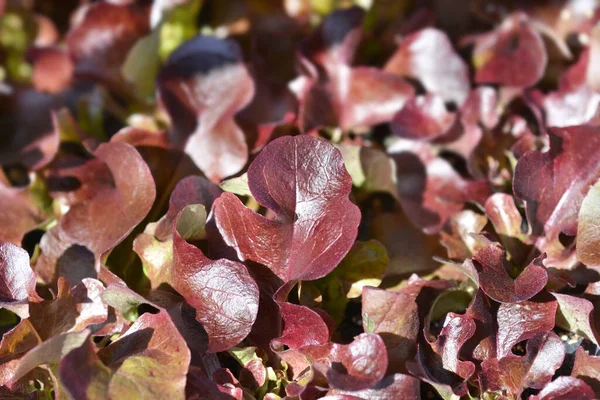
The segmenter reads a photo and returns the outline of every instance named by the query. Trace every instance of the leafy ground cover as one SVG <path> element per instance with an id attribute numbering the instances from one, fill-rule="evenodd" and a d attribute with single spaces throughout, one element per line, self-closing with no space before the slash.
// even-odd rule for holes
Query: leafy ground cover
<path id="1" fill-rule="evenodd" d="M 302 400 L 457 399 L 595 399 L 600 390 L 600 5 L 590 0 L 552 1 L 186 0 L 38 1 L 0 0 L 0 399 L 298 399 Z"/>

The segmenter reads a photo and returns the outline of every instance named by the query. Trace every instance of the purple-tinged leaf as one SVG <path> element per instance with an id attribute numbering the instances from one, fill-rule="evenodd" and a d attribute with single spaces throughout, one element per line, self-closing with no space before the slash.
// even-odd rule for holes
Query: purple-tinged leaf
<path id="1" fill-rule="evenodd" d="M 540 34 L 533 29 L 526 14 L 518 12 L 507 17 L 498 28 L 489 33 L 478 36 L 475 40 L 475 47 L 473 51 L 473 63 L 476 68 L 475 82 L 480 83 L 495 83 L 506 86 L 521 87 L 530 87 L 539 81 L 543 75 L 547 64 L 547 54 Z"/>
<path id="2" fill-rule="evenodd" d="M 263 364 L 262 360 L 256 360 L 256 359 L 249 362 L 241 369 L 240 374 L 240 383 L 242 386 L 251 390 L 256 390 L 261 387 L 266 382 L 267 376 L 267 370 Z"/>
<path id="3" fill-rule="evenodd" d="M 549 238 L 556 238 L 560 232 L 574 236 L 577 232 L 578 214 L 582 203 L 590 187 L 600 177 L 600 170 L 595 149 L 600 143 L 600 129 L 588 126 L 549 129 L 550 148 L 547 152 L 531 151 L 520 158 L 515 169 L 513 188 L 515 195 L 526 202 L 527 217 L 535 235 L 540 235 L 543 231 Z"/>
<path id="4" fill-rule="evenodd" d="M 501 359 L 512 353 L 511 350 L 517 343 L 531 338 L 540 333 L 546 333 L 552 330 L 554 326 L 556 311 L 558 307 L 557 301 L 553 300 L 545 301 L 526 301 L 519 303 L 504 303 L 500 305 L 497 314 L 497 319 L 498 329 L 496 338 L 497 342 L 497 358 Z"/>
<path id="5" fill-rule="evenodd" d="M 161 310 L 156 314 L 145 313 L 130 327 L 126 333 L 107 347 L 101 349 L 95 354 L 92 344 L 88 341 L 65 357 L 60 363 L 59 373 L 68 392 L 73 396 L 78 393 L 86 394 L 83 398 L 94 398 L 94 393 L 100 393 L 111 398 L 134 398 L 138 397 L 183 398 L 187 373 L 190 361 L 190 352 L 165 310 Z M 76 375 L 79 379 L 67 379 Z"/>
<path id="6" fill-rule="evenodd" d="M 481 248 L 475 252 L 472 260 L 466 260 L 463 264 L 464 270 L 478 283 L 480 287 L 490 298 L 501 303 L 509 303 L 520 302 L 529 299 L 541 291 L 545 286 L 548 280 L 548 275 L 546 270 L 542 263 L 545 256 L 543 255 L 535 259 L 513 280 L 507 270 L 507 263 L 504 249 L 497 243 L 490 243 L 485 247 Z"/>
<path id="7" fill-rule="evenodd" d="M 460 361 L 459 354 L 462 347 L 474 334 L 476 327 L 475 323 L 470 317 L 453 313 L 452 312 L 447 314 L 443 327 L 435 342 L 430 344 L 434 353 L 438 355 L 440 359 L 433 362 L 441 364 L 442 368 L 454 373 L 466 380 L 475 372 L 475 364 L 469 361 Z"/>
<path id="8" fill-rule="evenodd" d="M 531 400 L 567 400 L 571 399 L 586 400 L 592 400 L 597 398 L 593 390 L 583 381 L 574 377 L 560 376 L 550 383 L 536 395 L 530 397 Z"/>
<path id="9" fill-rule="evenodd" d="M 98 324 L 105 322 L 108 316 L 108 309 L 101 296 L 104 290 L 102 283 L 94 279 L 86 278 L 70 289 L 68 281 L 61 277 L 58 282 L 58 293 L 55 299 L 40 302 L 30 303 L 30 315 L 29 320 L 43 340 L 47 340 L 57 335 L 69 332 L 79 332 L 91 325 Z"/>
<path id="10" fill-rule="evenodd" d="M 310 136 L 281 137 L 267 145 L 251 165 L 248 171 L 249 187 L 255 199 L 278 215 L 272 221 L 246 208 L 234 194 L 225 193 L 215 201 L 214 210 L 217 225 L 226 243 L 234 248 L 241 260 L 250 260 L 264 264 L 285 282 L 297 279 L 314 280 L 324 276 L 336 267 L 354 243 L 360 218 L 360 211 L 348 198 L 352 184 L 339 151 L 328 143 Z"/>
<path id="11" fill-rule="evenodd" d="M 558 311 L 556 321 L 557 326 L 582 336 L 598 345 L 597 334 L 592 322 L 594 306 L 590 301 L 586 299 L 565 294 L 552 293 L 558 303 Z"/>
<path id="12" fill-rule="evenodd" d="M 449 388 L 457 395 L 466 395 L 466 381 L 475 371 L 475 364 L 469 361 L 463 361 L 458 358 L 461 348 L 475 332 L 476 327 L 474 321 L 469 317 L 452 313 L 448 313 L 442 330 L 436 341 L 432 343 L 419 345 L 416 360 L 407 362 L 407 367 L 411 374 L 433 384 Z"/>
<path id="13" fill-rule="evenodd" d="M 29 316 L 28 300 L 34 300 L 39 298 L 35 290 L 36 282 L 36 278 L 34 273 L 29 264 L 29 257 L 26 251 L 19 247 L 11 243 L 0 243 L 0 307 L 5 308 L 13 312 L 23 319 Z"/>
<path id="14" fill-rule="evenodd" d="M 75 283 L 83 278 L 97 276 L 100 258 L 124 239 L 147 214 L 152 206 L 156 193 L 153 179 L 147 165 L 133 147 L 125 143 L 115 142 L 100 145 L 94 153 L 97 159 L 104 162 L 112 174 L 112 182 L 106 185 L 90 200 L 74 205 L 60 220 L 57 226 L 49 230 L 40 242 L 41 254 L 36 264 L 36 272 L 41 279 L 47 282 L 55 280 L 58 274 L 69 277 Z"/>
<path id="15" fill-rule="evenodd" d="M 544 97 L 543 104 L 546 115 L 547 123 L 548 127 L 564 127 L 588 124 L 599 125 L 598 114 L 600 106 L 600 94 L 595 92 L 586 85 L 584 83 L 571 91 L 561 90 L 550 93 Z"/>
<path id="16" fill-rule="evenodd" d="M 284 302 L 279 303 L 281 315 L 284 321 L 284 327 L 282 336 L 271 343 L 271 347 L 279 347 L 285 345 L 292 349 L 298 350 L 308 346 L 317 346 L 326 344 L 329 340 L 330 336 L 329 328 L 318 313 L 307 307 Z"/>
<path id="17" fill-rule="evenodd" d="M 119 85 L 122 80 L 121 73 L 121 68 L 126 59 L 129 51 L 137 41 L 149 32 L 149 22 L 148 7 L 136 4 L 126 5 L 118 5 L 107 2 L 101 2 L 90 5 L 81 19 L 67 34 L 66 41 L 69 52 L 75 64 L 75 74 L 79 76 L 88 77 L 110 84 L 112 89 L 119 90 Z"/>
<path id="18" fill-rule="evenodd" d="M 581 347 L 576 350 L 574 363 L 571 375 L 586 382 L 591 388 L 597 392 L 600 392 L 600 356 L 594 356 L 587 354 L 585 350 Z"/>
<path id="19" fill-rule="evenodd" d="M 359 127 L 366 127 L 389 121 L 394 115 L 414 93 L 412 86 L 399 76 L 369 67 L 350 68 L 350 64 L 359 42 L 364 11 L 357 7 L 332 12 L 304 43 L 299 54 L 299 61 L 307 76 L 301 76 L 290 85 L 299 99 L 299 119 L 301 128 L 305 133 L 321 126 L 339 126 L 344 130 Z"/>
<path id="20" fill-rule="evenodd" d="M 173 233 L 173 263 L 171 281 L 173 286 L 196 311 L 196 318 L 202 325 L 208 334 L 210 352 L 224 351 L 236 345 L 249 334 L 258 312 L 259 292 L 256 284 L 243 264 L 225 259 L 213 260 L 207 258 L 200 249 L 186 242 L 174 228 Z"/>
<path id="21" fill-rule="evenodd" d="M 388 60 L 384 71 L 398 74 L 419 80 L 428 92 L 440 95 L 444 101 L 453 102 L 458 106 L 462 105 L 468 96 L 470 89 L 470 85 L 467 65 L 454 50 L 450 41 L 444 32 L 431 28 L 426 28 L 410 35 L 403 39 L 394 55 Z"/>
<path id="22" fill-rule="evenodd" d="M 456 122 L 456 114 L 448 111 L 441 96 L 429 94 L 424 96 L 418 96 L 408 100 L 404 106 L 399 112 L 395 114 L 391 124 L 392 131 L 397 135 L 403 138 L 409 139 L 431 141 L 440 137 L 448 133 Z"/>
<path id="23" fill-rule="evenodd" d="M 411 376 L 397 373 L 398 374 L 389 375 L 385 377 L 372 388 L 355 391 L 346 391 L 335 389 L 331 390 L 326 398 L 335 395 L 345 395 L 364 400 L 378 400 L 395 399 L 420 400 L 420 384 L 419 380 Z"/>
<path id="24" fill-rule="evenodd" d="M 379 335 L 371 333 L 362 333 L 353 342 L 347 345 L 333 344 L 331 351 L 328 357 L 329 368 L 326 375 L 330 386 L 347 391 L 354 391 L 367 389 L 373 386 L 383 378 L 387 369 L 388 363 L 388 359 L 386 349 L 383 341 Z"/>
<path id="25" fill-rule="evenodd" d="M 183 148 L 196 164 L 213 182 L 239 172 L 248 160 L 248 149 L 244 133 L 234 120 L 235 114 L 250 103 L 254 95 L 254 83 L 243 62 L 241 50 L 235 42 L 206 36 L 197 36 L 182 45 L 172 53 L 159 73 L 158 82 L 159 93 L 173 124 L 173 128 L 170 133 L 172 142 L 177 146 Z"/>
<path id="26" fill-rule="evenodd" d="M 353 128 L 363 128 L 390 121 L 394 116 L 414 94 L 414 88 L 400 77 L 392 74 L 385 73 L 375 68 L 365 67 L 351 68 L 345 65 L 340 65 L 333 76 L 327 82 L 315 81 L 301 76 L 294 86 L 300 101 L 300 108 L 299 115 L 302 131 L 307 132 L 322 126 L 331 127 L 339 126 L 344 130 L 349 130 Z"/>
<path id="27" fill-rule="evenodd" d="M 565 355 L 565 347 L 560 338 L 553 331 L 543 334 L 539 334 L 527 341 L 525 356 L 517 356 L 511 353 L 501 359 L 491 358 L 484 361 L 481 365 L 480 381 L 485 389 L 491 391 L 506 391 L 518 397 L 526 388 L 541 389 L 550 382 L 555 372 L 563 362 Z"/>
<path id="28" fill-rule="evenodd" d="M 316 73 L 313 68 L 316 66 L 331 72 L 340 65 L 349 65 L 352 61 L 361 36 L 361 27 L 365 13 L 360 7 L 353 7 L 345 10 L 337 10 L 331 13 L 323 22 L 301 46 L 300 52 L 301 57 L 300 61 L 304 63 L 303 67 L 308 68 L 312 73 Z"/>
<path id="29" fill-rule="evenodd" d="M 397 172 L 397 191 L 400 202 L 404 211 L 414 224 L 428 234 L 436 233 L 442 228 L 448 218 L 455 213 L 463 209 L 466 202 L 472 201 L 483 204 L 488 195 L 489 191 L 487 182 L 467 179 L 462 178 L 447 161 L 437 156 L 429 145 L 406 140 L 398 140 L 389 150 L 396 164 Z"/>
<path id="30" fill-rule="evenodd" d="M 496 353 L 496 340 L 497 324 L 491 309 L 491 301 L 480 288 L 473 299 L 466 311 L 465 315 L 473 320 L 476 326 L 475 333 L 463 347 L 462 352 L 466 354 L 470 358 L 478 360 L 484 360 L 495 357 Z"/>
<path id="31" fill-rule="evenodd" d="M 415 296 L 408 293 L 387 291 L 366 286 L 363 290 L 362 303 L 362 319 L 365 332 L 372 332 L 380 335 L 386 346 L 389 360 L 388 373 L 406 372 L 404 365 L 405 361 L 412 358 L 416 351 L 417 340 L 420 330 L 420 323 L 417 304 L 415 300 Z"/>

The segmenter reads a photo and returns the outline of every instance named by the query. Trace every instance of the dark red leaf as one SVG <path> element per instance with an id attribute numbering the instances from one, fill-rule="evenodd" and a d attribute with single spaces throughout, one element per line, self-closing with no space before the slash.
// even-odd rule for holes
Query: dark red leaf
<path id="1" fill-rule="evenodd" d="M 217 225 L 227 244 L 235 248 L 240 259 L 256 261 L 267 266 L 280 278 L 286 282 L 297 279 L 312 280 L 325 276 L 338 264 L 354 243 L 361 212 L 347 199 L 351 188 L 351 179 L 344 166 L 343 160 L 338 150 L 328 143 L 310 136 L 281 137 L 266 146 L 247 171 L 250 190 L 257 201 L 274 212 L 278 217 L 270 220 L 246 208 L 233 194 L 225 193 L 215 201 L 214 209 Z"/>
<path id="2" fill-rule="evenodd" d="M 513 184 L 514 194 L 526 202 L 528 220 L 532 227 L 534 236 L 545 232 L 551 238 L 556 238 L 560 232 L 574 236 L 577 231 L 577 216 L 582 202 L 590 187 L 600 175 L 595 149 L 600 143 L 600 129 L 588 126 L 579 126 L 564 128 L 553 128 L 548 131 L 550 139 L 550 148 L 547 152 L 531 151 L 520 158 L 516 166 Z"/>
<path id="3" fill-rule="evenodd" d="M 555 316 L 558 305 L 555 300 L 548 300 L 544 301 L 526 301 L 519 303 L 504 303 L 500 305 L 497 314 L 497 319 L 498 329 L 496 337 L 497 343 L 497 358 L 501 359 L 511 354 L 511 350 L 515 345 L 524 340 L 529 339 L 540 333 L 546 333 L 552 330 L 554 326 Z"/>
<path id="4" fill-rule="evenodd" d="M 29 321 L 35 329 L 41 340 L 47 340 L 57 335 L 69 332 L 79 332 L 91 325 L 103 323 L 108 319 L 108 309 L 101 296 L 104 290 L 102 283 L 94 279 L 86 278 L 71 289 L 67 280 L 61 277 L 58 282 L 58 293 L 55 299 L 30 304 L 30 316 Z"/>
<path id="5" fill-rule="evenodd" d="M 307 76 L 302 76 L 292 83 L 292 88 L 296 93 L 300 103 L 299 116 L 301 129 L 306 132 L 322 126 L 334 127 L 339 125 L 343 130 L 370 126 L 389 121 L 397 111 L 401 109 L 406 101 L 414 95 L 414 88 L 400 77 L 374 68 L 365 67 L 351 68 L 350 65 L 360 38 L 364 11 L 356 6 L 350 9 L 333 11 L 304 43 L 300 53 L 300 62 Z"/>
<path id="6" fill-rule="evenodd" d="M 412 222 L 426 233 L 431 234 L 438 232 L 450 216 L 463 209 L 466 202 L 471 201 L 483 204 L 489 192 L 487 182 L 467 179 L 462 178 L 447 161 L 437 156 L 429 144 L 421 143 L 405 140 L 399 140 L 389 150 L 396 164 L 397 170 L 397 188 L 399 200 L 403 209 Z"/>
<path id="7" fill-rule="evenodd" d="M 526 356 L 517 356 L 511 353 L 501 359 L 491 358 L 483 361 L 480 379 L 484 388 L 491 391 L 503 390 L 518 396 L 527 388 L 542 389 L 550 382 L 555 372 L 561 365 L 565 356 L 565 347 L 560 338 L 552 332 L 539 334 L 528 340 L 526 348 Z"/>
<path id="8" fill-rule="evenodd" d="M 420 96 L 410 99 L 398 113 L 394 117 L 391 123 L 392 131 L 398 136 L 409 139 L 425 140 L 429 141 L 437 138 L 447 133 L 455 123 L 456 117 L 454 113 L 448 112 L 442 98 L 439 96 L 431 95 Z"/>
<path id="9" fill-rule="evenodd" d="M 507 17 L 497 29 L 489 33 L 476 37 L 473 53 L 473 62 L 477 68 L 475 79 L 476 83 L 495 83 L 506 86 L 523 87 L 533 86 L 543 76 L 547 62 L 547 56 L 543 41 L 539 33 L 533 29 L 526 14 L 518 12 Z"/>
<path id="10" fill-rule="evenodd" d="M 183 148 L 196 164 L 213 182 L 239 172 L 248 161 L 248 149 L 244 133 L 234 120 L 235 114 L 247 105 L 254 97 L 254 84 L 248 71 L 243 62 L 241 51 L 235 42 L 207 36 L 197 36 L 179 47 L 171 55 L 159 73 L 158 82 L 159 93 L 172 122 L 171 140 L 177 146 Z"/>
<path id="11" fill-rule="evenodd" d="M 164 218 L 159 221 L 155 232 L 155 236 L 162 241 L 166 240 L 172 236 L 173 223 L 180 211 L 188 205 L 193 204 L 203 204 L 208 214 L 211 210 L 213 203 L 220 195 L 222 191 L 219 187 L 200 176 L 189 176 L 179 181 L 171 194 L 169 202 L 169 208 Z"/>
<path id="12" fill-rule="evenodd" d="M 300 349 L 307 346 L 316 346 L 326 344 L 329 340 L 330 335 L 328 327 L 319 314 L 307 307 L 284 302 L 279 303 L 281 315 L 284 321 L 284 328 L 282 336 L 271 343 L 272 346 L 277 347 L 285 345 L 292 349 Z"/>
<path id="13" fill-rule="evenodd" d="M 541 256 L 532 261 L 514 280 L 507 271 L 505 251 L 498 243 L 490 243 L 486 246 L 476 251 L 472 260 L 466 260 L 463 265 L 464 269 L 474 280 L 478 282 L 480 287 L 488 296 L 496 301 L 503 303 L 507 303 L 520 302 L 529 299 L 541 291 L 545 286 L 548 280 L 548 275 L 542 263 L 545 256 Z"/>
<path id="14" fill-rule="evenodd" d="M 0 119 L 0 125 L 4 133 L 0 139 L 0 165 L 7 167 L 23 166 L 28 170 L 39 170 L 48 164 L 57 153 L 60 140 L 58 131 L 53 127 L 51 114 L 53 109 L 60 106 L 61 101 L 47 94 L 29 89 L 17 89 L 9 96 L 3 95 L 0 99 L 0 105 L 2 112 Z"/>
<path id="15" fill-rule="evenodd" d="M 171 278 L 173 287 L 183 296 L 190 305 L 196 309 L 196 318 L 202 325 L 208 334 L 209 340 L 209 352 L 215 352 L 227 350 L 236 345 L 248 335 L 257 316 L 259 295 L 258 287 L 243 264 L 225 259 L 211 260 L 204 255 L 201 250 L 185 241 L 174 228 L 173 235 L 173 265 Z"/>

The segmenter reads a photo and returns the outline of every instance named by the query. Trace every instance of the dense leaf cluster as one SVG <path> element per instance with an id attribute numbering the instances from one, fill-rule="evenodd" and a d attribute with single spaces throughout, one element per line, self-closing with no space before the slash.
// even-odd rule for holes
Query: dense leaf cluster
<path id="1" fill-rule="evenodd" d="M 337 400 L 420 399 L 592 399 L 600 397 L 600 4 L 587 0 L 516 2 L 492 1 L 156 0 L 50 1 L 0 0 L 0 398 L 57 399 L 264 399 Z"/>

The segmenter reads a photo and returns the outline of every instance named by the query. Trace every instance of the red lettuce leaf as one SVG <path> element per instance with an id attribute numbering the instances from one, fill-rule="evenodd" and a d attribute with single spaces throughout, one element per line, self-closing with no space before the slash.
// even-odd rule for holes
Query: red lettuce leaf
<path id="1" fill-rule="evenodd" d="M 34 328 L 28 320 L 22 320 L 18 325 L 3 335 L 0 345 L 0 386 L 8 385 L 9 387 L 13 387 L 17 384 L 14 378 L 21 359 L 27 352 L 42 342 L 42 340 L 39 336 Z"/>
<path id="2" fill-rule="evenodd" d="M 354 243 L 360 218 L 360 210 L 347 199 L 351 188 L 351 179 L 344 166 L 343 160 L 338 150 L 328 143 L 310 136 L 281 137 L 267 145 L 251 165 L 248 171 L 249 187 L 255 199 L 278 215 L 272 221 L 246 208 L 233 194 L 225 193 L 215 201 L 214 210 L 217 225 L 226 243 L 234 248 L 241 260 L 251 260 L 266 265 L 281 279 L 286 282 L 297 279 L 312 280 L 325 276 L 336 267 Z"/>
<path id="3" fill-rule="evenodd" d="M 57 226 L 49 230 L 43 237 L 40 244 L 41 254 L 36 264 L 36 271 L 39 277 L 47 282 L 56 279 L 56 274 L 67 276 L 75 283 L 85 277 L 95 277 L 99 269 L 100 258 L 125 238 L 146 216 L 153 204 L 156 192 L 153 179 L 147 165 L 133 147 L 125 143 L 115 142 L 100 145 L 94 153 L 97 159 L 105 163 L 112 175 L 112 182 L 104 184 L 91 200 L 74 205 L 60 220 Z"/>
<path id="4" fill-rule="evenodd" d="M 75 75 L 86 77 L 101 81 L 110 85 L 111 89 L 120 91 L 122 83 L 121 69 L 130 50 L 137 41 L 149 32 L 149 10 L 147 6 L 135 4 L 125 5 L 120 5 L 109 2 L 100 2 L 91 5 L 85 10 L 83 16 L 78 22 L 67 34 L 66 43 L 70 54 L 75 64 Z"/>
<path id="5" fill-rule="evenodd" d="M 565 294 L 552 293 L 558 303 L 558 310 L 556 322 L 557 326 L 582 336 L 598 345 L 597 333 L 593 323 L 593 315 L 594 307 L 593 303 L 586 299 Z"/>
<path id="6" fill-rule="evenodd" d="M 473 62 L 477 68 L 475 79 L 476 83 L 495 83 L 506 86 L 523 87 L 532 86 L 540 80 L 544 73 L 547 62 L 547 54 L 541 36 L 532 26 L 526 14 L 518 12 L 507 17 L 498 28 L 491 32 L 477 37 L 475 41 L 475 47 L 473 51 Z"/>
<path id="7" fill-rule="evenodd" d="M 39 299 L 35 289 L 36 283 L 36 278 L 34 273 L 29 264 L 29 257 L 26 251 L 10 243 L 0 243 L 0 307 L 5 308 L 15 313 L 21 318 L 27 318 L 29 315 L 29 310 L 28 303 L 30 299 Z"/>
<path id="8" fill-rule="evenodd" d="M 33 65 L 33 69 L 31 79 L 34 86 L 37 91 L 55 94 L 59 93 L 65 90 L 72 84 L 74 65 L 67 52 L 57 47 L 39 47 L 28 50 L 27 56 L 31 61 Z"/>
<path id="9" fill-rule="evenodd" d="M 463 209 L 466 202 L 472 201 L 483 204 L 489 193 L 488 182 L 465 179 L 459 175 L 449 162 L 436 155 L 432 147 L 428 144 L 415 142 L 407 140 L 398 140 L 389 150 L 396 164 L 397 170 L 397 189 L 398 197 L 403 209 L 412 223 L 428 234 L 436 233 L 443 227 L 449 217 Z"/>
<path id="10" fill-rule="evenodd" d="M 145 313 L 137 319 L 124 335 L 95 354 L 93 346 L 89 340 L 62 359 L 59 368 L 60 377 L 67 391 L 73 396 L 82 393 L 90 397 L 100 394 L 116 398 L 144 397 L 181 398 L 184 394 L 187 373 L 190 361 L 190 353 L 185 342 L 164 309 L 155 314 Z"/>
<path id="11" fill-rule="evenodd" d="M 516 165 L 513 184 L 513 189 L 516 196 L 525 201 L 528 221 L 532 227 L 534 236 L 544 233 L 551 238 L 556 238 L 560 232 L 574 236 L 577 231 L 577 216 L 584 198 L 590 187 L 600 176 L 595 148 L 600 144 L 600 129 L 587 126 L 548 129 L 550 148 L 547 152 L 531 151 L 521 157 Z"/>
<path id="12" fill-rule="evenodd" d="M 8 242 L 20 245 L 25 234 L 34 229 L 46 220 L 44 213 L 34 199 L 34 194 L 30 187 L 24 188 L 11 187 L 7 186 L 0 180 L 0 207 L 3 211 L 0 215 L 0 224 L 3 228 L 0 231 L 0 242 Z"/>
<path id="13" fill-rule="evenodd" d="M 271 347 L 278 347 L 285 345 L 292 349 L 298 350 L 308 346 L 313 346 L 324 345 L 329 341 L 330 335 L 329 328 L 320 315 L 316 312 L 307 307 L 284 302 L 279 303 L 281 315 L 284 321 L 284 329 L 281 337 L 271 342 Z"/>
<path id="14" fill-rule="evenodd" d="M 420 331 L 420 323 L 417 304 L 414 295 L 402 292 L 394 292 L 365 286 L 362 297 L 362 312 L 363 326 L 366 332 L 373 332 L 380 335 L 386 346 L 389 360 L 388 373 L 401 372 L 406 372 L 404 362 L 412 358 L 416 352 L 417 339 Z"/>
<path id="15" fill-rule="evenodd" d="M 576 378 L 580 379 L 587 383 L 596 393 L 600 391 L 600 357 L 587 354 L 583 348 L 580 347 L 576 349 L 575 358 L 571 375 Z"/>
<path id="16" fill-rule="evenodd" d="M 355 391 L 347 391 L 335 389 L 331 390 L 328 395 L 322 399 L 333 398 L 341 400 L 346 399 L 378 400 L 389 399 L 397 399 L 416 400 L 420 399 L 420 384 L 419 380 L 409 375 L 397 374 L 393 374 L 385 377 L 372 388 Z M 346 397 L 333 397 L 342 395 Z"/>
<path id="17" fill-rule="evenodd" d="M 326 17 L 323 22 L 303 44 L 299 56 L 299 62 L 305 73 L 291 84 L 299 99 L 299 119 L 301 128 L 305 133 L 321 126 L 335 127 L 339 125 L 343 130 L 359 127 L 365 127 L 389 121 L 396 112 L 402 108 L 406 100 L 414 95 L 414 88 L 400 77 L 374 68 L 365 67 L 351 68 L 350 64 L 360 40 L 364 11 L 356 6 L 345 10 L 336 10 Z"/>
<path id="18" fill-rule="evenodd" d="M 445 33 L 434 28 L 425 28 L 410 35 L 403 39 L 394 55 L 389 59 L 385 67 L 385 71 L 394 73 L 419 80 L 428 92 L 440 95 L 445 102 L 453 102 L 459 107 L 465 102 L 470 90 L 470 85 L 467 65 L 454 50 L 450 41 Z"/>
<path id="19" fill-rule="evenodd" d="M 497 358 L 501 359 L 511 354 L 511 349 L 520 342 L 531 338 L 540 333 L 546 333 L 550 331 L 554 328 L 555 316 L 558 306 L 557 300 L 544 299 L 544 301 L 526 301 L 519 303 L 504 303 L 500 305 L 497 314 L 497 318 L 498 330 L 496 335 L 497 351 Z"/>
<path id="20" fill-rule="evenodd" d="M 347 345 L 333 344 L 328 359 L 329 368 L 326 375 L 328 382 L 331 387 L 349 391 L 354 391 L 361 390 L 372 387 L 384 377 L 388 362 L 387 353 L 383 342 L 379 335 L 375 334 L 363 333 L 356 338 L 353 342 Z"/>
<path id="21" fill-rule="evenodd" d="M 79 332 L 91 325 L 103 323 L 108 319 L 108 309 L 101 296 L 104 290 L 102 283 L 94 279 L 86 278 L 71 288 L 67 280 L 61 277 L 58 282 L 58 293 L 55 299 L 41 302 L 30 303 L 30 315 L 29 320 L 42 340 L 47 340 L 57 335 L 69 332 Z"/>
<path id="22" fill-rule="evenodd" d="M 250 103 L 254 95 L 254 83 L 243 61 L 241 51 L 235 42 L 207 36 L 197 36 L 179 47 L 171 55 L 159 73 L 158 82 L 159 93 L 172 122 L 171 141 L 177 146 L 183 148 L 196 164 L 213 182 L 239 172 L 248 160 L 248 147 L 243 132 L 234 119 L 235 114 Z"/>
<path id="23" fill-rule="evenodd" d="M 426 140 L 430 141 L 440 137 L 449 132 L 456 120 L 456 114 L 448 112 L 442 98 L 432 94 L 424 96 L 418 96 L 407 101 L 403 108 L 395 115 L 391 123 L 392 131 L 398 136 L 409 139 Z"/>
<path id="24" fill-rule="evenodd" d="M 509 303 L 520 302 L 529 299 L 541 291 L 545 286 L 548 280 L 548 274 L 542 263 L 545 255 L 540 256 L 534 260 L 514 279 L 508 273 L 506 267 L 506 258 L 504 249 L 497 243 L 489 243 L 488 245 L 477 250 L 473 256 L 473 260 L 466 260 L 463 264 L 463 268 L 469 275 L 473 279 L 477 282 L 482 290 L 492 299 L 501 303 Z"/>
<path id="25" fill-rule="evenodd" d="M 531 400 L 565 400 L 570 399 L 591 400 L 596 398 L 596 393 L 583 381 L 574 377 L 560 376 L 550 383 L 536 395 L 530 397 Z"/>
<path id="26" fill-rule="evenodd" d="M 207 258 L 200 249 L 186 242 L 174 228 L 173 233 L 173 263 L 171 279 L 173 287 L 183 296 L 190 305 L 196 309 L 196 318 L 202 325 L 208 334 L 209 340 L 208 350 L 212 352 L 225 351 L 236 345 L 249 334 L 258 312 L 259 291 L 256 284 L 243 264 L 225 259 L 213 260 Z"/>
<path id="27" fill-rule="evenodd" d="M 542 389 L 550 382 L 555 372 L 563 362 L 565 355 L 565 347 L 560 338 L 552 332 L 539 334 L 528 340 L 526 347 L 526 355 L 520 356 L 510 354 L 500 359 L 492 358 L 483 361 L 480 379 L 484 388 L 491 391 L 507 391 L 515 396 L 519 396 L 526 388 Z"/>
<path id="28" fill-rule="evenodd" d="M 473 299 L 466 311 L 465 316 L 471 318 L 475 324 L 476 328 L 474 334 L 463 347 L 462 352 L 467 355 L 469 359 L 484 360 L 495 357 L 496 353 L 496 343 L 497 325 L 495 317 L 492 313 L 491 306 L 491 301 L 480 288 Z"/>

